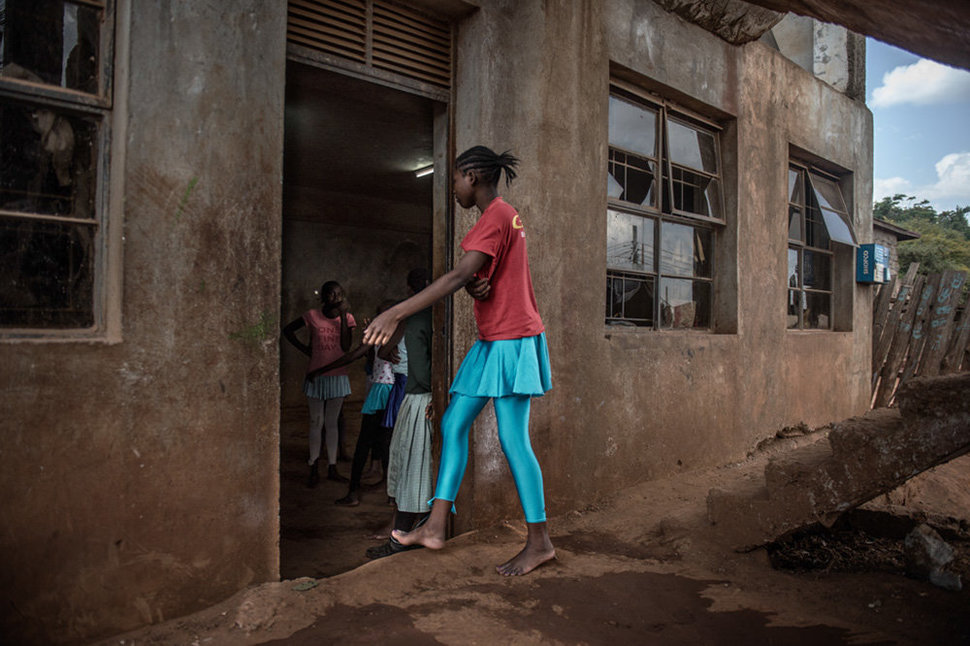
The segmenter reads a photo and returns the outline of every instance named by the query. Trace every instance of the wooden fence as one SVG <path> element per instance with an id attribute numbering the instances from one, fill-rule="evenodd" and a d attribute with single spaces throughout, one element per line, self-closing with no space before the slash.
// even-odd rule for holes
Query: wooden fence
<path id="1" fill-rule="evenodd" d="M 872 407 L 882 407 L 892 405 L 897 386 L 913 376 L 931 376 L 970 370 L 970 307 L 961 306 L 960 302 L 967 276 L 964 272 L 948 270 L 941 274 L 917 275 L 918 263 L 913 263 L 904 278 L 895 277 L 891 283 L 880 286 L 876 294 L 873 308 Z"/>

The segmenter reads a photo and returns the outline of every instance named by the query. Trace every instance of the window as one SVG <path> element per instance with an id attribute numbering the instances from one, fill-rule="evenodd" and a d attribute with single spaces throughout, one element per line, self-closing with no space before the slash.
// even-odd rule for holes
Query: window
<path id="1" fill-rule="evenodd" d="M 813 167 L 792 161 L 788 170 L 789 220 L 787 321 L 788 329 L 833 329 L 834 309 L 833 297 L 838 265 L 833 244 L 856 246 L 850 218 L 837 179 Z"/>
<path id="2" fill-rule="evenodd" d="M 609 148 L 608 171 L 606 324 L 670 329 L 713 328 L 714 245 L 717 232 L 724 222 L 721 188 L 721 170 L 718 128 L 663 101 L 648 99 L 615 87 L 611 91 L 609 109 Z"/>
<path id="3" fill-rule="evenodd" d="M 89 0 L 0 0 L 0 329 L 8 332 L 19 329 L 91 329 L 99 324 L 98 286 L 102 271 L 107 143 L 109 138 L 112 2 Z"/>

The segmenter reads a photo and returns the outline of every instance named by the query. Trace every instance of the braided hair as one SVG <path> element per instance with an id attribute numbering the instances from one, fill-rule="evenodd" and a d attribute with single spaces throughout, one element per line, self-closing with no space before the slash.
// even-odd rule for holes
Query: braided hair
<path id="1" fill-rule="evenodd" d="M 456 158 L 456 168 L 463 173 L 473 170 L 479 171 L 483 180 L 496 186 L 503 170 L 505 174 L 507 187 L 517 175 L 515 168 L 520 160 L 508 151 L 498 154 L 487 147 L 479 145 L 468 149 Z"/>

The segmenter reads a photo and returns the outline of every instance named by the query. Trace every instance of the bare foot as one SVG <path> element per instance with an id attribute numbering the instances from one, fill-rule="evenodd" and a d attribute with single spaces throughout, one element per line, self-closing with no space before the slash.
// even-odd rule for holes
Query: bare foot
<path id="1" fill-rule="evenodd" d="M 442 549 L 445 544 L 445 535 L 444 531 L 436 531 L 426 524 L 409 532 L 405 532 L 401 530 L 392 530 L 391 534 L 394 539 L 403 545 L 421 545 L 430 549 Z"/>
<path id="2" fill-rule="evenodd" d="M 528 545 L 514 557 L 510 560 L 503 564 L 496 566 L 496 571 L 504 576 L 519 576 L 527 574 L 539 566 L 546 562 L 556 558 L 555 551 L 550 544 L 547 549 L 533 548 Z"/>
<path id="3" fill-rule="evenodd" d="M 527 574 L 544 563 L 556 558 L 556 554 L 548 534 L 545 521 L 540 523 L 528 523 L 528 535 L 525 547 L 512 559 L 496 567 L 496 571 L 504 576 L 519 576 Z"/>
<path id="4" fill-rule="evenodd" d="M 429 549 L 438 550 L 445 546 L 445 524 L 443 520 L 448 514 L 448 506 L 443 514 L 433 512 L 418 523 L 417 527 L 408 532 L 397 529 L 391 531 L 391 537 L 402 545 L 423 545 Z"/>

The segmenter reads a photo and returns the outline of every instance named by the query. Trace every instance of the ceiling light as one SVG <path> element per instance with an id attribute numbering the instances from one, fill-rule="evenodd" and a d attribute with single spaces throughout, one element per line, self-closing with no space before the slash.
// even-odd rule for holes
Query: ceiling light
<path id="1" fill-rule="evenodd" d="M 415 176 L 418 178 L 434 173 L 434 168 L 433 164 L 415 171 Z"/>

